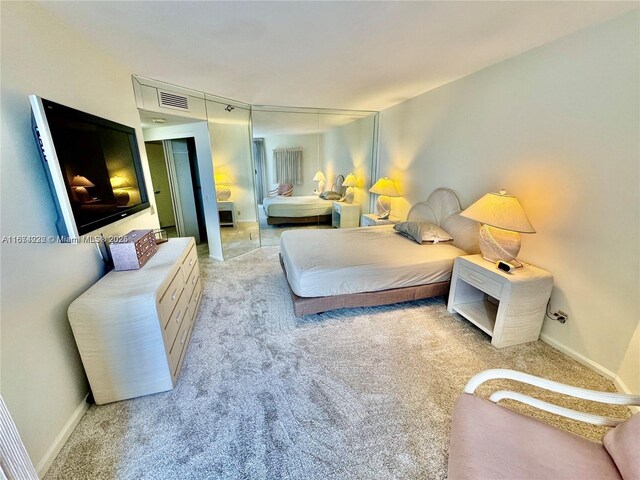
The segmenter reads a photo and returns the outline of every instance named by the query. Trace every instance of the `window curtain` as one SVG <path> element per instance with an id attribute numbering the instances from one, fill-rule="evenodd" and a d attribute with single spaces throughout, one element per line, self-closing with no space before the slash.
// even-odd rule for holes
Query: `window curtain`
<path id="1" fill-rule="evenodd" d="M 264 141 L 264 138 L 254 138 L 253 142 L 254 150 L 255 171 L 256 181 L 255 183 L 256 197 L 260 203 L 262 199 L 268 197 L 268 191 L 265 179 L 266 179 L 266 173 L 265 169 L 266 163 L 266 153 Z"/>
<path id="2" fill-rule="evenodd" d="M 275 167 L 275 176 L 277 184 L 288 183 L 298 185 L 303 183 L 302 165 L 303 155 L 303 149 L 299 147 L 295 148 L 277 149 L 273 149 L 273 155 Z"/>

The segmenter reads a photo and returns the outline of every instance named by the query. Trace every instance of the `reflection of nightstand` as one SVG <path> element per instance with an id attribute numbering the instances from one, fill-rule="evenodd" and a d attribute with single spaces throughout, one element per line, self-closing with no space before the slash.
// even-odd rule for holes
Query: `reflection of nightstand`
<path id="1" fill-rule="evenodd" d="M 355 203 L 350 204 L 334 201 L 332 205 L 332 226 L 336 228 L 350 228 L 359 226 L 360 212 L 360 205 Z"/>
<path id="2" fill-rule="evenodd" d="M 363 226 L 370 226 L 381 225 L 396 224 L 400 222 L 400 220 L 398 217 L 390 216 L 386 219 L 379 219 L 377 214 L 364 214 L 361 216 L 360 225 Z"/>
<path id="3" fill-rule="evenodd" d="M 492 337 L 491 345 L 500 348 L 538 340 L 544 318 L 546 306 L 553 286 L 553 278 L 551 274 L 534 266 L 528 265 L 509 273 L 497 269 L 493 263 L 484 260 L 479 254 L 455 258 L 448 303 L 448 311 L 452 313 L 457 312 Z"/>
<path id="4" fill-rule="evenodd" d="M 236 227 L 236 216 L 234 202 L 232 201 L 218 201 L 217 204 L 219 214 L 220 222 L 220 226 L 229 226 Z"/>

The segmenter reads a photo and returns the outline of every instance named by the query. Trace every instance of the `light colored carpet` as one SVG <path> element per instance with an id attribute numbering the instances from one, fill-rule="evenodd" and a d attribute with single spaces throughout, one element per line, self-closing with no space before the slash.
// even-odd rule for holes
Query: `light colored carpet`
<path id="1" fill-rule="evenodd" d="M 447 314 L 443 298 L 391 306 L 337 311 L 295 319 L 285 281 L 278 262 L 278 248 L 261 248 L 222 263 L 201 259 L 205 293 L 180 380 L 174 391 L 89 409 L 48 473 L 46 479 L 348 479 L 445 479 L 452 406 L 470 376 L 486 368 L 512 368 L 584 387 L 613 391 L 613 384 L 541 342 L 497 350 L 490 345 L 488 337 L 460 317 Z M 545 416 L 561 427 L 597 439 L 603 430 Z M 606 410 L 608 414 L 626 416 L 627 409 L 617 407 Z M 587 407 L 588 411 L 599 412 L 598 403 Z M 581 407 L 583 401 L 561 403 Z"/>

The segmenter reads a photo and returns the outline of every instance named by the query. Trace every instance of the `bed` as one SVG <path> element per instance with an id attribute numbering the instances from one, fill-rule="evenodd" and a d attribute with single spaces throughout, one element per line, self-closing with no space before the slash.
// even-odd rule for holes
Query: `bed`
<path id="1" fill-rule="evenodd" d="M 267 225 L 298 224 L 331 224 L 332 218 L 332 206 L 333 200 L 325 200 L 316 195 L 311 196 L 271 196 L 263 199 L 263 208 L 267 218 Z M 331 190 L 343 196 L 346 188 L 342 186 L 344 179 L 344 175 L 337 175 Z"/>
<path id="2" fill-rule="evenodd" d="M 267 219 L 268 225 L 274 225 L 294 223 L 326 223 L 331 221 L 331 217 L 332 201 L 322 199 L 314 195 L 312 196 L 276 196 L 263 199 L 263 206 Z"/>
<path id="3" fill-rule="evenodd" d="M 420 245 L 394 231 L 392 225 L 346 229 L 290 231 L 283 232 L 280 241 L 280 261 L 289 285 L 293 302 L 295 316 L 301 316 L 341 308 L 390 304 L 448 294 L 454 258 L 459 256 L 478 252 L 478 224 L 459 215 L 460 205 L 455 193 L 448 189 L 440 188 L 433 192 L 426 201 L 415 204 L 409 212 L 408 220 L 421 220 L 436 224 L 449 232 L 454 239 L 453 243 L 425 244 Z"/>

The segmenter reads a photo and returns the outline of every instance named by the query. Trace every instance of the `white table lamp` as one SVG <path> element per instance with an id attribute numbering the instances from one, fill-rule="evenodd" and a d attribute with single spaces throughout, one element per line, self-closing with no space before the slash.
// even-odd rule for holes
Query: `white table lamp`
<path id="1" fill-rule="evenodd" d="M 214 177 L 216 188 L 216 201 L 225 201 L 229 199 L 231 195 L 231 191 L 229 187 L 231 183 L 229 176 L 224 173 L 215 173 Z"/>
<path id="2" fill-rule="evenodd" d="M 323 172 L 319 170 L 318 170 L 312 180 L 318 182 L 317 189 L 317 193 L 321 193 L 324 191 L 326 183 L 326 178 Z"/>
<path id="3" fill-rule="evenodd" d="M 503 261 L 510 262 L 516 260 L 521 246 L 520 233 L 536 233 L 516 196 L 508 195 L 504 189 L 497 193 L 489 193 L 485 195 L 461 213 L 461 216 L 474 220 L 483 224 L 479 233 L 479 246 L 484 259 L 492 262 Z"/>
<path id="4" fill-rule="evenodd" d="M 376 210 L 379 218 L 388 218 L 391 210 L 391 202 L 389 197 L 399 197 L 401 196 L 394 182 L 387 177 L 379 179 L 370 189 L 369 192 L 379 195 L 379 196 L 376 202 Z"/>
<path id="5" fill-rule="evenodd" d="M 343 198 L 345 203 L 349 204 L 353 203 L 354 195 L 354 187 L 357 187 L 357 180 L 355 176 L 351 173 L 347 175 L 342 185 L 348 187 L 346 190 Z"/>

